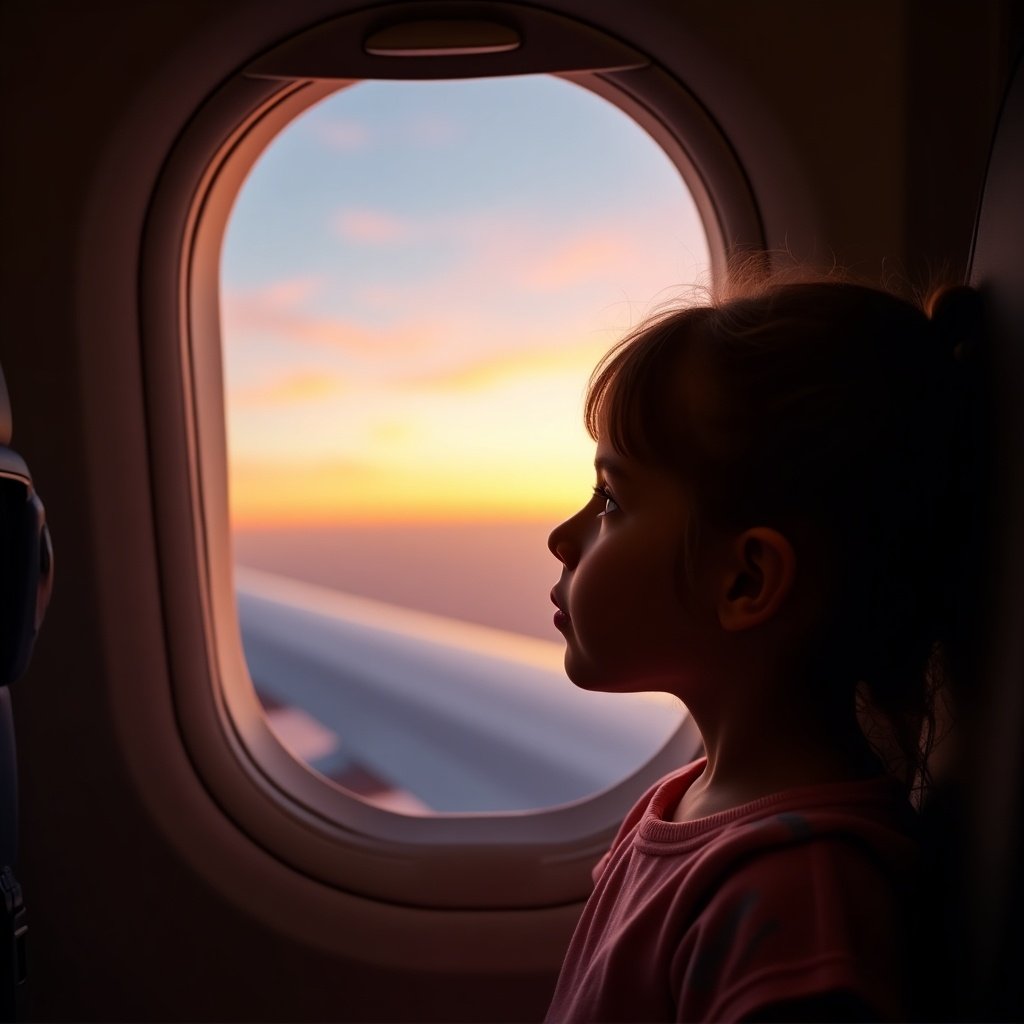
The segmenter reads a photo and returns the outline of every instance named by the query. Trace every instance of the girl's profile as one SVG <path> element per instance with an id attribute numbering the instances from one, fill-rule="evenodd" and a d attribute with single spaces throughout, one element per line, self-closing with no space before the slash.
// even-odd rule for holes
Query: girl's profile
<path id="1" fill-rule="evenodd" d="M 886 292 L 833 280 L 764 285 L 739 298 L 667 312 L 642 326 L 611 351 L 591 377 L 584 418 L 596 445 L 594 496 L 553 531 L 548 544 L 562 568 L 552 594 L 569 678 L 581 688 L 608 691 L 662 690 L 686 704 L 700 731 L 707 756 L 662 780 L 637 803 L 594 873 L 595 888 L 572 940 L 548 1016 L 557 1021 L 903 1019 L 909 1011 L 906 958 L 917 851 L 914 804 L 927 784 L 936 691 L 946 671 L 945 644 L 954 618 L 958 543 L 967 468 L 965 352 L 977 322 L 977 293 L 958 287 L 938 294 L 927 311 Z"/>

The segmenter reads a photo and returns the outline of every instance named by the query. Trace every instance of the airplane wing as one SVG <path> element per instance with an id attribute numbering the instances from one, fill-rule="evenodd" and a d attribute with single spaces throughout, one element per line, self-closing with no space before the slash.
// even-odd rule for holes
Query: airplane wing
<path id="1" fill-rule="evenodd" d="M 315 770 L 375 802 L 409 813 L 529 810 L 580 800 L 614 785 L 641 767 L 675 734 L 686 712 L 676 699 L 664 694 L 606 694 L 580 691 L 563 675 L 563 645 L 406 609 L 239 566 L 236 581 L 242 639 L 252 679 L 279 740 Z"/>

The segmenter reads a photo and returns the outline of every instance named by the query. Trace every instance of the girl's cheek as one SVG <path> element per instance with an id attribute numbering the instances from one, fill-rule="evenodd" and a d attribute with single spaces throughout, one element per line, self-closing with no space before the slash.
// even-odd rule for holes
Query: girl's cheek
<path id="1" fill-rule="evenodd" d="M 575 627 L 580 631 L 598 632 L 613 627 L 616 611 L 620 604 L 619 596 L 621 583 L 617 582 L 613 571 L 607 571 L 602 565 L 582 564 L 576 570 L 569 598 L 569 613 Z"/>

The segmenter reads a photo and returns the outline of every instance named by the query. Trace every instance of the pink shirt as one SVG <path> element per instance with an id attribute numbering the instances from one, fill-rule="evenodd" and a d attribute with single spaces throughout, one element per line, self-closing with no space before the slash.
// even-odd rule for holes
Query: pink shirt
<path id="1" fill-rule="evenodd" d="M 914 815 L 899 788 L 887 778 L 817 786 L 778 793 L 709 817 L 681 823 L 669 820 L 683 793 L 704 769 L 703 759 L 661 781 L 630 811 L 610 851 L 595 869 L 596 885 L 570 944 L 548 1015 L 548 1021 L 731 1021 L 745 1018 L 775 1004 L 833 993 L 847 993 L 869 1005 L 885 1020 L 905 1016 L 902 969 L 906 933 L 905 908 L 917 847 L 911 839 Z"/>

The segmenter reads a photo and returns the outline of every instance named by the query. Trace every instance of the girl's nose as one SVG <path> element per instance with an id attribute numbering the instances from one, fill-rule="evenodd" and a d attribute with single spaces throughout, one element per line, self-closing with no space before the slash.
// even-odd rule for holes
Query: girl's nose
<path id="1" fill-rule="evenodd" d="M 550 534 L 548 540 L 548 547 L 552 554 L 569 569 L 574 568 L 578 557 L 578 543 L 574 540 L 571 528 L 574 519 L 569 519 L 557 526 Z"/>

